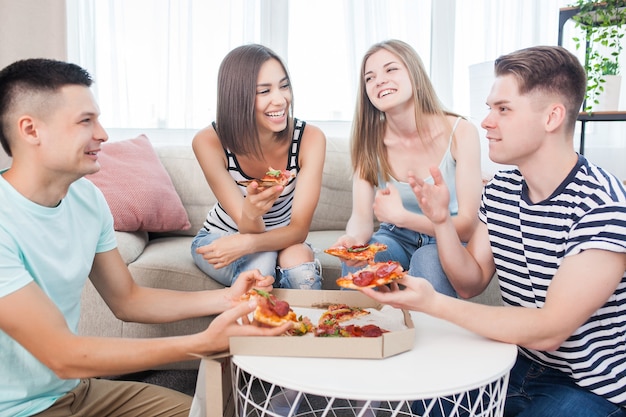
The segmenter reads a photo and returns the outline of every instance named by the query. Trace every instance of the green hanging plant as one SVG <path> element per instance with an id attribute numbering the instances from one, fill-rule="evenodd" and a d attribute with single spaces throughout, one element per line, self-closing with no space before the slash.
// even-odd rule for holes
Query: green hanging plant
<path id="1" fill-rule="evenodd" d="M 599 103 L 598 98 L 604 90 L 605 75 L 619 75 L 619 61 L 626 24 L 626 0 L 608 0 L 600 2 L 589 0 L 578 0 L 570 6 L 576 8 L 580 11 L 571 19 L 575 22 L 575 26 L 583 31 L 584 37 L 572 37 L 577 49 L 585 48 L 585 60 L 584 65 L 587 76 L 587 88 L 584 111 L 591 111 L 594 105 Z"/>

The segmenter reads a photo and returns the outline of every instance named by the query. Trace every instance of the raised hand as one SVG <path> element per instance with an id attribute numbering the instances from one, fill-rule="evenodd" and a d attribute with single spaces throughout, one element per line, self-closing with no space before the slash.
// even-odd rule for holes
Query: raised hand
<path id="1" fill-rule="evenodd" d="M 425 215 L 435 224 L 443 223 L 450 215 L 448 206 L 450 201 L 449 191 L 441 174 L 440 170 L 436 167 L 430 167 L 431 175 L 434 181 L 434 184 L 425 183 L 422 179 L 416 177 L 413 172 L 408 172 L 408 181 L 411 186 L 420 207 Z"/>

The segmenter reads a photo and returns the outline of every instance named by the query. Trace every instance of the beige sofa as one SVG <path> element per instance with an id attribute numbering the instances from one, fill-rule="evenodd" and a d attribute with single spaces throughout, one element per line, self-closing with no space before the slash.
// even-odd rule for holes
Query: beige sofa
<path id="1" fill-rule="evenodd" d="M 134 278 L 139 284 L 154 287 L 191 291 L 222 288 L 220 284 L 208 277 L 195 266 L 190 253 L 191 240 L 202 224 L 208 211 L 215 201 L 190 147 L 185 145 L 154 146 L 158 156 L 169 174 L 186 210 L 192 226 L 186 231 L 156 235 L 143 232 L 117 232 L 118 247 Z M 348 141 L 343 138 L 329 138 L 320 200 L 314 216 L 308 241 L 316 249 L 323 268 L 323 289 L 337 289 L 335 279 L 340 276 L 341 264 L 337 259 L 323 253 L 323 249 L 331 245 L 343 233 L 351 211 L 351 172 Z M 88 283 L 82 296 L 82 312 L 79 331 L 83 335 L 126 337 L 154 337 L 186 334 L 202 330 L 209 324 L 211 317 L 201 318 L 161 325 L 126 323 L 115 318 L 92 285 Z M 492 284 L 489 289 L 475 300 L 492 304 L 499 303 L 499 290 Z M 197 366 L 195 362 L 172 365 L 168 368 Z"/>

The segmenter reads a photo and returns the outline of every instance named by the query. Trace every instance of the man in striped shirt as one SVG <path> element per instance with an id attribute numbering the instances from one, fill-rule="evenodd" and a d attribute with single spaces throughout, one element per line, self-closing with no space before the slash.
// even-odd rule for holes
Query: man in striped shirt
<path id="1" fill-rule="evenodd" d="M 459 240 L 447 209 L 449 193 L 437 169 L 431 169 L 435 184 L 429 185 L 414 177 L 410 180 L 421 207 L 434 224 L 442 265 L 459 295 L 467 298 L 478 294 L 486 288 L 493 274 L 497 272 L 505 307 L 486 306 L 448 297 L 434 292 L 426 280 L 408 277 L 400 281 L 407 290 L 363 291 L 377 300 L 399 307 L 417 310 L 448 320 L 484 336 L 519 346 L 518 359 L 511 373 L 505 408 L 505 416 L 626 416 L 626 191 L 618 179 L 575 152 L 573 145 L 575 122 L 585 94 L 586 78 L 584 70 L 575 56 L 562 47 L 540 46 L 525 49 L 500 57 L 495 64 L 495 80 L 487 101 L 490 111 L 482 123 L 489 141 L 489 156 L 494 162 L 518 166 L 514 170 L 498 173 L 484 189 L 479 216 L 481 221 L 465 248 Z"/>

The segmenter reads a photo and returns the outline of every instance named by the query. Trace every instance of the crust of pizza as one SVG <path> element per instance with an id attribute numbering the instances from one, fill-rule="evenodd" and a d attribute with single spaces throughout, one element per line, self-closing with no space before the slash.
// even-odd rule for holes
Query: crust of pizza
<path id="1" fill-rule="evenodd" d="M 281 317 L 274 313 L 264 308 L 259 305 L 256 309 L 253 316 L 255 321 L 262 324 L 273 327 L 279 326 L 287 322 L 292 322 L 296 323 L 298 321 L 295 313 L 292 309 L 286 315 Z"/>
<path id="2" fill-rule="evenodd" d="M 325 253 L 347 260 L 364 261 L 372 261 L 374 258 L 377 252 L 388 250 L 386 244 L 375 242 L 370 244 L 353 246 L 348 248 L 344 247 L 335 247 L 324 250 Z"/>
<path id="3" fill-rule="evenodd" d="M 399 279 L 405 276 L 406 272 L 398 262 L 391 261 L 381 262 L 368 264 L 365 268 L 337 279 L 336 281 L 337 285 L 343 288 L 354 289 L 367 288 L 371 288 L 388 284 L 395 280 Z"/>
<path id="4" fill-rule="evenodd" d="M 251 180 L 247 180 L 237 181 L 237 184 L 247 187 L 249 185 L 253 182 L 257 183 L 259 187 L 263 187 L 266 188 L 271 187 L 277 185 L 281 185 L 281 182 L 277 180 L 273 180 L 267 179 L 268 180 L 260 179 L 253 179 Z"/>
<path id="5" fill-rule="evenodd" d="M 276 170 L 271 167 L 270 166 L 266 174 L 263 178 L 247 180 L 237 181 L 237 184 L 247 187 L 249 185 L 253 182 L 255 182 L 261 187 L 266 188 L 271 187 L 277 185 L 281 185 L 286 186 L 292 178 L 295 178 L 296 174 L 292 171 L 284 170 Z"/>
<path id="6" fill-rule="evenodd" d="M 351 307 L 345 304 L 335 304 L 329 306 L 327 310 L 320 316 L 319 323 L 322 324 L 331 320 L 338 322 L 343 322 L 370 314 L 370 312 L 362 308 L 358 307 Z"/>

